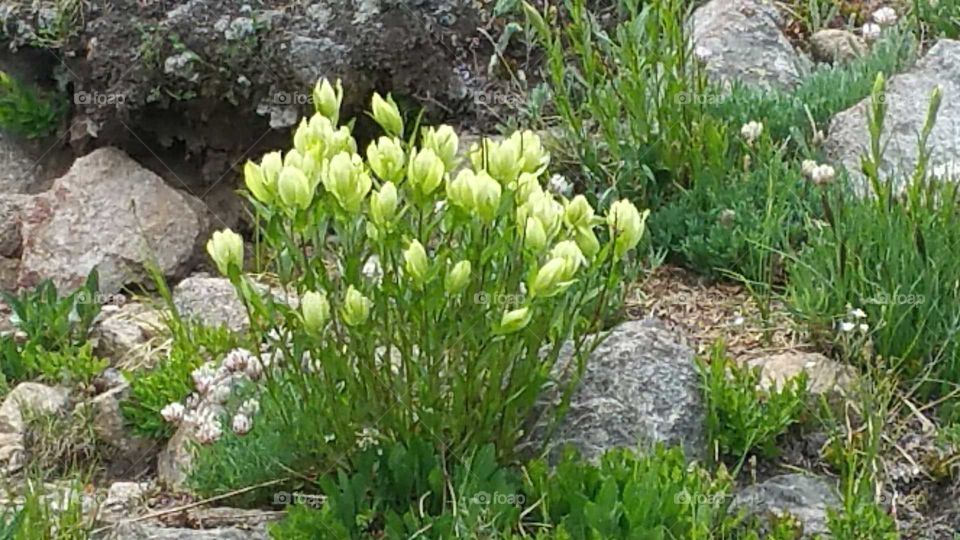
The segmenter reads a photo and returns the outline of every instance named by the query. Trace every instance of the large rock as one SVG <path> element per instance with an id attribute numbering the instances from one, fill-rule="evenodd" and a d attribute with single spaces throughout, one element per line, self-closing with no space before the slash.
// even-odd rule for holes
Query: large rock
<path id="1" fill-rule="evenodd" d="M 550 442 L 550 451 L 555 457 L 558 450 L 567 445 L 575 447 L 585 459 L 596 461 L 606 450 L 617 447 L 642 448 L 658 443 L 683 446 L 691 457 L 701 456 L 705 450 L 705 414 L 700 388 L 700 377 L 695 366 L 693 350 L 677 336 L 653 321 L 630 321 L 617 326 L 588 358 L 583 376 L 571 397 L 569 409 Z M 568 344 L 562 349 L 560 367 L 571 361 L 572 346 Z"/>
<path id="2" fill-rule="evenodd" d="M 799 66 L 805 61 L 793 48 L 781 30 L 782 16 L 773 2 L 768 0 L 711 0 L 693 12 L 693 38 L 698 56 L 706 62 L 708 75 L 714 80 L 726 83 L 738 81 L 766 88 L 789 88 L 795 86 L 800 80 Z"/>
<path id="3" fill-rule="evenodd" d="M 123 415 L 120 406 L 121 402 L 129 397 L 129 384 L 122 384 L 98 395 L 91 399 L 89 403 L 82 406 L 88 406 L 92 416 L 92 427 L 99 441 L 106 445 L 109 449 L 109 458 L 112 463 L 131 464 L 141 462 L 155 450 L 158 445 L 152 440 L 135 436 L 131 432 Z"/>
<path id="4" fill-rule="evenodd" d="M 142 303 L 132 302 L 123 305 L 117 310 L 98 321 L 93 331 L 94 341 L 96 345 L 95 353 L 110 360 L 111 365 L 129 370 L 154 367 L 157 359 L 147 342 L 164 334 L 168 328 L 162 312 Z"/>
<path id="5" fill-rule="evenodd" d="M 772 516 L 781 516 L 789 514 L 798 520 L 803 530 L 803 538 L 812 538 L 816 535 L 828 535 L 827 520 L 827 509 L 840 506 L 840 499 L 832 483 L 822 478 L 799 474 L 787 474 L 771 478 L 761 483 L 746 487 L 737 493 L 729 508 L 732 513 L 742 512 L 749 517 L 755 517 L 763 521 Z"/>
<path id="6" fill-rule="evenodd" d="M 761 369 L 760 385 L 764 389 L 781 388 L 785 382 L 804 373 L 807 375 L 807 389 L 811 394 L 838 397 L 849 393 L 852 389 L 857 377 L 856 371 L 852 366 L 839 363 L 819 353 L 812 353 L 793 351 L 755 358 L 746 361 L 747 366 Z"/>
<path id="7" fill-rule="evenodd" d="M 917 138 L 924 125 L 931 93 L 937 85 L 942 88 L 943 96 L 938 118 L 929 138 L 930 158 L 930 169 L 952 172 L 955 178 L 960 179 L 960 40 L 940 40 L 910 71 L 889 77 L 885 99 L 887 111 L 881 141 L 885 148 L 882 168 L 886 174 L 911 173 L 916 165 L 918 155 Z M 832 120 L 825 147 L 829 155 L 843 164 L 861 188 L 866 188 L 865 179 L 860 171 L 860 157 L 866 153 L 870 143 L 867 120 L 870 97 L 851 108 L 840 113 Z M 897 181 L 902 182 L 903 176 L 898 174 Z"/>
<path id="8" fill-rule="evenodd" d="M 4 472 L 15 472 L 23 466 L 26 413 L 37 414 L 59 414 L 65 412 L 69 402 L 69 396 L 66 389 L 46 386 L 38 383 L 24 382 L 15 387 L 6 397 L 0 407 L 0 469 Z"/>
<path id="9" fill-rule="evenodd" d="M 51 278 L 59 287 L 72 288 L 79 286 L 94 267 L 99 268 L 101 292 L 116 293 L 124 284 L 144 281 L 148 276 L 144 265 L 151 260 L 168 276 L 182 275 L 192 262 L 194 252 L 205 238 L 206 228 L 205 220 L 194 199 L 166 185 L 159 177 L 143 168 L 119 150 L 104 148 L 78 159 L 66 175 L 58 179 L 50 190 L 32 198 L 22 211 L 23 250 L 18 280 L 19 286 L 32 287 L 45 278 Z"/>
<path id="10" fill-rule="evenodd" d="M 231 527 L 207 529 L 203 530 L 182 528 L 164 527 L 139 523 L 128 523 L 118 525 L 105 536 L 105 540 L 141 540 L 145 539 L 158 540 L 266 540 L 270 538 L 264 526 L 247 529 Z"/>
<path id="11" fill-rule="evenodd" d="M 249 327 L 249 321 L 246 310 L 235 289 L 228 279 L 201 274 L 195 274 L 183 280 L 174 288 L 173 295 L 174 303 L 181 317 L 198 322 L 206 326 L 215 327 L 223 325 L 234 332 L 245 332 Z M 286 294 L 278 287 L 272 287 L 256 282 L 252 282 L 254 288 L 263 294 L 269 292 L 273 294 L 275 301 L 296 307 L 299 301 L 295 294 Z"/>

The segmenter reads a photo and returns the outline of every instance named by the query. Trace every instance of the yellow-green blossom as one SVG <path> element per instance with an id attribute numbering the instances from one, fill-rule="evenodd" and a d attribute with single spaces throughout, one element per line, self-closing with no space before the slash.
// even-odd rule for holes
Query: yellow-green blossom
<path id="1" fill-rule="evenodd" d="M 316 111 L 330 120 L 333 125 L 337 125 L 339 118 L 339 114 L 343 96 L 343 89 L 340 79 L 337 80 L 335 86 L 331 85 L 327 79 L 319 80 L 313 90 L 313 98 Z"/>
<path id="2" fill-rule="evenodd" d="M 301 313 L 303 318 L 304 326 L 308 332 L 315 334 L 319 333 L 330 317 L 331 308 L 328 300 L 323 292 L 311 291 L 307 291 L 301 299 Z"/>
<path id="3" fill-rule="evenodd" d="M 444 281 L 445 291 L 449 294 L 456 294 L 462 291 L 469 283 L 472 270 L 472 266 L 470 262 L 466 260 L 462 260 L 453 266 L 446 276 Z"/>
<path id="4" fill-rule="evenodd" d="M 344 323 L 350 326 L 356 326 L 362 324 L 368 320 L 373 302 L 362 294 L 351 284 L 345 294 L 344 303 L 341 309 L 341 317 Z"/>
<path id="5" fill-rule="evenodd" d="M 378 93 L 374 93 L 371 105 L 373 119 L 384 129 L 384 131 L 389 135 L 400 138 L 403 134 L 403 121 L 397 106 L 389 93 L 385 99 Z"/>
<path id="6" fill-rule="evenodd" d="M 214 232 L 206 247 L 209 255 L 216 265 L 221 274 L 228 276 L 231 266 L 242 270 L 243 260 L 243 241 L 241 236 L 229 229 L 225 229 L 221 231 Z"/>

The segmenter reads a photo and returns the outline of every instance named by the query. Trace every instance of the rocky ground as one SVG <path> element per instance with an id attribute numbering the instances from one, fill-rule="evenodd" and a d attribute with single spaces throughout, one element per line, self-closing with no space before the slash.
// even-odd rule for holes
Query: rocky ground
<path id="1" fill-rule="evenodd" d="M 79 286 L 91 268 L 100 269 L 100 301 L 107 304 L 95 328 L 96 350 L 112 363 L 85 394 L 31 382 L 16 386 L 0 404 L 0 456 L 4 482 L 16 482 L 31 445 L 21 410 L 63 414 L 88 406 L 97 438 L 108 447 L 109 462 L 87 488 L 86 504 L 100 507 L 101 538 L 266 539 L 263 524 L 283 513 L 278 509 L 251 511 L 219 507 L 220 500 L 198 501 L 181 489 L 190 463 L 189 432 L 179 432 L 163 448 L 135 437 L 126 430 L 119 405 L 129 386 L 118 371 L 147 366 L 161 358 L 166 337 L 159 301 L 152 295 L 147 265 L 152 262 L 174 285 L 173 299 L 182 315 L 240 331 L 249 323 L 230 283 L 207 274 L 202 247 L 212 230 L 243 222 L 243 208 L 235 194 L 238 167 L 246 158 L 287 144 L 290 128 L 309 105 L 309 90 L 319 76 L 339 76 L 350 89 L 345 105 L 351 116 L 375 88 L 426 105 L 429 115 L 489 129 L 482 104 L 513 99 L 509 83 L 490 79 L 491 32 L 502 27 L 483 2 L 439 0 L 399 3 L 350 0 L 275 2 L 140 1 L 82 2 L 79 13 L 57 13 L 25 2 L 0 2 L 0 16 L 8 49 L 0 59 L 0 68 L 78 95 L 56 138 L 31 141 L 0 137 L 0 289 L 16 290 L 50 279 L 63 289 Z M 627 307 L 632 320 L 619 326 L 593 356 L 556 441 L 575 444 L 589 457 L 637 441 L 682 443 L 695 456 L 709 453 L 703 430 L 703 408 L 693 358 L 720 336 L 739 360 L 762 368 L 767 385 L 806 370 L 815 393 L 843 394 L 856 375 L 817 352 L 779 306 L 765 322 L 747 291 L 738 286 L 705 282 L 680 269 L 665 267 L 646 277 Z M 760 0 L 710 0 L 693 12 L 694 43 L 712 78 L 780 89 L 795 86 L 816 61 L 845 61 L 870 47 L 867 37 L 832 28 L 809 35 L 794 30 L 780 6 Z M 908 71 L 890 77 L 888 87 L 888 169 L 901 169 L 917 162 L 916 137 L 926 113 L 925 99 L 936 85 L 944 90 L 940 118 L 930 137 L 934 166 L 960 168 L 960 41 L 940 40 Z M 897 481 L 885 487 L 906 537 L 947 538 L 960 529 L 959 485 L 937 472 L 951 458 L 934 449 L 931 423 L 917 407 L 910 420 L 890 427 L 897 451 L 885 458 Z M 777 462 L 755 465 L 753 484 L 744 483 L 734 504 L 758 515 L 788 510 L 800 519 L 809 533 L 825 532 L 826 509 L 840 500 L 821 458 L 822 433 L 796 433 Z M 835 116 L 824 142 L 831 156 L 855 171 L 865 142 L 865 102 Z M 53 495 L 64 486 L 46 486 Z"/>

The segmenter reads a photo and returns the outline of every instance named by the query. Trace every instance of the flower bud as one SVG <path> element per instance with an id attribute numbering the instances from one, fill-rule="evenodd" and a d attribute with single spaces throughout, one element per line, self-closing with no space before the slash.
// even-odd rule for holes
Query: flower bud
<path id="1" fill-rule="evenodd" d="M 517 187 L 515 194 L 515 199 L 518 205 L 524 203 L 537 193 L 543 191 L 538 178 L 536 175 L 529 173 L 521 173 L 518 178 Z"/>
<path id="2" fill-rule="evenodd" d="M 341 317 L 344 323 L 350 326 L 355 326 L 365 323 L 369 317 L 372 306 L 372 301 L 359 292 L 353 285 L 350 285 L 346 293 L 343 306 L 341 310 Z"/>
<path id="3" fill-rule="evenodd" d="M 418 152 L 414 150 L 409 162 L 407 174 L 408 180 L 419 197 L 425 198 L 435 191 L 442 181 L 445 169 L 442 161 L 433 150 L 426 148 Z"/>
<path id="4" fill-rule="evenodd" d="M 422 134 L 423 142 L 422 147 L 431 149 L 443 162 L 446 172 L 451 172 L 456 166 L 459 141 L 458 137 L 453 128 L 447 125 L 442 125 L 436 128 L 430 127 L 424 128 Z"/>
<path id="5" fill-rule="evenodd" d="M 341 152 L 335 156 L 325 164 L 324 171 L 322 175 L 325 188 L 334 196 L 342 208 L 348 212 L 355 213 L 359 211 L 362 202 L 372 187 L 372 181 L 364 169 L 362 160 L 358 155 Z"/>
<path id="6" fill-rule="evenodd" d="M 314 106 L 317 112 L 330 120 L 334 126 L 338 123 L 341 104 L 343 96 L 343 88 L 340 80 L 336 80 L 336 90 L 325 78 L 317 82 L 314 88 L 313 93 Z"/>
<path id="7" fill-rule="evenodd" d="M 377 141 L 371 142 L 367 149 L 367 159 L 371 168 L 380 179 L 391 182 L 399 182 L 402 178 L 405 166 L 405 155 L 400 141 L 396 138 L 380 137 Z"/>
<path id="8" fill-rule="evenodd" d="M 474 176 L 474 180 L 471 186 L 471 196 L 474 212 L 484 221 L 489 223 L 495 219 L 500 203 L 500 199 L 502 191 L 500 184 L 486 173 L 481 171 L 480 173 Z"/>
<path id="9" fill-rule="evenodd" d="M 645 221 L 649 211 L 645 211 L 642 215 L 631 202 L 622 199 L 613 203 L 607 216 L 607 221 L 615 240 L 615 255 L 619 258 L 638 244 L 643 235 Z"/>
<path id="10" fill-rule="evenodd" d="M 564 221 L 570 228 L 587 227 L 593 226 L 594 210 L 583 195 L 577 195 L 574 199 L 566 204 L 564 215 Z"/>
<path id="11" fill-rule="evenodd" d="M 405 264 L 404 268 L 406 273 L 418 286 L 422 286 L 426 282 L 429 265 L 424 247 L 418 240 L 412 240 L 403 254 Z"/>
<path id="12" fill-rule="evenodd" d="M 448 201 L 453 204 L 468 212 L 472 210 L 472 185 L 475 180 L 476 173 L 468 169 L 462 169 L 453 180 L 448 180 L 446 191 L 446 196 Z"/>
<path id="13" fill-rule="evenodd" d="M 472 270 L 472 266 L 469 261 L 464 260 L 455 264 L 446 276 L 444 285 L 447 294 L 456 294 L 462 291 L 469 283 Z"/>
<path id="14" fill-rule="evenodd" d="M 388 225 L 395 217 L 398 204 L 398 196 L 396 186 L 391 182 L 386 182 L 380 189 L 371 196 L 370 203 L 370 212 L 373 222 L 380 226 Z"/>
<path id="15" fill-rule="evenodd" d="M 540 220 L 543 225 L 548 238 L 555 236 L 561 227 L 564 211 L 563 206 L 552 197 L 554 196 L 542 191 L 532 194 L 526 205 L 528 214 Z"/>
<path id="16" fill-rule="evenodd" d="M 259 166 L 251 161 L 247 161 L 244 168 L 244 179 L 246 187 L 257 200 L 265 204 L 270 204 L 274 198 L 272 194 L 268 189 L 264 177 L 263 172 Z"/>
<path id="17" fill-rule="evenodd" d="M 301 299 L 301 311 L 305 328 L 309 332 L 315 335 L 319 333 L 330 318 L 330 305 L 324 293 L 313 291 L 307 291 Z"/>
<path id="18" fill-rule="evenodd" d="M 575 243 L 587 259 L 593 259 L 600 250 L 601 247 L 598 239 L 592 227 L 579 227 L 574 230 Z"/>
<path id="19" fill-rule="evenodd" d="M 238 234 L 229 229 L 225 229 L 221 231 L 214 232 L 206 247 L 208 253 L 216 265 L 220 273 L 226 276 L 229 275 L 229 270 L 231 266 L 235 266 L 239 269 L 242 269 L 243 263 L 243 240 Z"/>
<path id="20" fill-rule="evenodd" d="M 385 99 L 378 94 L 380 93 L 374 93 L 372 100 L 372 115 L 374 119 L 384 130 L 389 135 L 400 138 L 403 134 L 403 122 L 398 107 L 389 93 Z"/>
<path id="21" fill-rule="evenodd" d="M 529 324 L 532 318 L 532 313 L 529 307 L 518 308 L 504 313 L 501 319 L 499 332 L 504 334 L 513 333 L 523 329 Z"/>
<path id="22" fill-rule="evenodd" d="M 577 271 L 581 266 L 586 265 L 586 260 L 583 253 L 574 241 L 566 240 L 557 243 L 551 251 L 550 256 L 553 258 L 562 258 L 566 263 L 563 279 L 565 281 L 572 279 Z"/>
<path id="23" fill-rule="evenodd" d="M 525 224 L 524 243 L 524 247 L 534 253 L 540 253 L 546 246 L 547 240 L 547 236 L 542 224 L 539 220 L 533 217 L 528 217 Z"/>
<path id="24" fill-rule="evenodd" d="M 275 191 L 279 175 L 283 167 L 283 160 L 280 152 L 276 151 L 265 154 L 262 159 L 260 166 L 263 177 L 264 184 L 267 190 L 272 193 Z"/>
<path id="25" fill-rule="evenodd" d="M 491 176 L 504 185 L 511 186 L 517 179 L 522 167 L 521 154 L 521 142 L 520 137 L 511 137 L 495 145 L 491 145 L 489 153 L 487 157 L 487 170 Z"/>
<path id="26" fill-rule="evenodd" d="M 531 297 L 549 297 L 554 295 L 563 290 L 562 283 L 567 272 L 568 266 L 568 261 L 561 257 L 555 257 L 550 260 L 539 269 L 536 275 L 530 284 L 529 290 Z"/>
<path id="27" fill-rule="evenodd" d="M 328 135 L 327 140 L 326 156 L 333 156 L 341 152 L 346 152 L 352 155 L 357 153 L 357 146 L 356 142 L 347 126 L 342 126 L 337 130 L 332 132 Z"/>
<path id="28" fill-rule="evenodd" d="M 539 175 L 547 168 L 550 159 L 548 153 L 546 153 L 542 146 L 540 137 L 535 132 L 528 130 L 521 132 L 515 132 L 511 138 L 517 137 L 521 145 L 521 171 Z"/>
<path id="29" fill-rule="evenodd" d="M 282 169 L 278 183 L 278 191 L 281 199 L 288 208 L 306 209 L 312 201 L 313 197 L 312 184 L 303 173 L 300 169 L 292 166 L 287 166 Z"/>

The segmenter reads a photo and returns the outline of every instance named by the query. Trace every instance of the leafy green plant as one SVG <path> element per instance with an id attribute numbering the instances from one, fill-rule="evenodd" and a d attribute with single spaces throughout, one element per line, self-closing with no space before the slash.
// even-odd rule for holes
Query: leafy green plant
<path id="1" fill-rule="evenodd" d="M 31 138 L 47 136 L 57 128 L 66 111 L 66 102 L 63 97 L 55 94 L 50 95 L 24 85 L 6 73 L 0 71 L 0 129 L 7 131 L 16 135 Z"/>
<path id="2" fill-rule="evenodd" d="M 167 322 L 174 335 L 165 359 L 152 369 L 140 369 L 124 374 L 131 384 L 129 397 L 120 404 L 122 414 L 133 432 L 140 436 L 161 439 L 172 435 L 173 427 L 161 417 L 160 411 L 168 404 L 184 400 L 193 390 L 191 373 L 206 361 L 221 358 L 238 344 L 238 337 L 225 327 L 207 327 L 175 318 Z"/>
<path id="3" fill-rule="evenodd" d="M 960 286 L 954 277 L 960 270 L 960 258 L 955 255 L 960 238 L 956 208 L 959 200 L 956 183 L 938 178 L 927 169 L 926 139 L 934 124 L 940 99 L 938 92 L 934 94 L 920 138 L 921 156 L 916 170 L 905 180 L 881 172 L 882 150 L 880 139 L 885 111 L 883 99 L 884 79 L 878 76 L 870 108 L 869 128 L 872 141 L 862 167 L 866 177 L 860 185 L 825 190 L 825 204 L 831 217 L 828 226 L 819 229 L 791 266 L 787 297 L 799 317 L 826 346 L 841 346 L 853 332 L 864 333 L 863 346 L 881 359 L 886 368 L 900 370 L 905 378 L 929 383 L 922 385 L 921 396 L 949 389 L 960 377 L 960 349 L 957 345 L 957 331 L 960 326 Z M 859 315 L 858 325 L 844 320 L 853 308 Z"/>
<path id="4" fill-rule="evenodd" d="M 266 154 L 261 163 L 247 163 L 244 177 L 256 215 L 265 269 L 276 276 L 282 289 L 296 292 L 300 306 L 295 308 L 257 290 L 242 272 L 243 240 L 230 230 L 215 233 L 207 248 L 221 273 L 228 275 L 248 309 L 259 363 L 272 367 L 261 400 L 274 400 L 282 414 L 274 431 L 301 434 L 330 457 L 349 455 L 363 430 L 376 430 L 386 441 L 428 435 L 457 456 L 491 442 L 509 459 L 545 384 L 556 384 L 568 394 L 588 352 L 599 339 L 603 320 L 618 308 L 628 267 L 626 258 L 643 236 L 645 215 L 627 200 L 616 201 L 601 218 L 583 196 L 569 201 L 542 188 L 541 177 L 550 159 L 533 132 L 518 132 L 499 142 L 485 140 L 470 149 L 465 167 L 458 160 L 458 136 L 447 126 L 414 130 L 410 142 L 398 137 L 408 131 L 394 102 L 374 94 L 371 114 L 388 135 L 371 143 L 363 160 L 347 126 L 337 126 L 342 92 L 323 80 L 315 88 L 317 113 L 299 126 L 290 152 Z M 561 358 L 561 346 L 571 342 L 572 355 Z M 297 427 L 307 422 L 312 435 Z"/>
<path id="5" fill-rule="evenodd" d="M 940 37 L 952 39 L 960 38 L 960 0 L 913 0 L 913 13 L 919 28 L 934 37 Z"/>
<path id="6" fill-rule="evenodd" d="M 100 306 L 96 299 L 99 293 L 98 280 L 98 272 L 94 269 L 81 287 L 65 296 L 61 297 L 54 283 L 49 280 L 43 281 L 34 289 L 19 296 L 9 293 L 0 291 L 0 296 L 12 310 L 11 321 L 16 328 L 26 334 L 26 346 L 35 345 L 50 351 L 85 344 L 91 326 L 100 311 Z"/>
<path id="7" fill-rule="evenodd" d="M 23 361 L 28 367 L 29 371 L 37 374 L 46 381 L 57 384 L 68 384 L 84 386 L 89 385 L 96 376 L 109 366 L 109 361 L 95 356 L 92 351 L 92 344 L 88 342 L 84 345 L 66 350 L 60 350 L 48 351 L 40 347 L 25 349 L 20 353 Z"/>
<path id="8" fill-rule="evenodd" d="M 703 381 L 704 395 L 707 411 L 707 430 L 709 439 L 715 441 L 721 454 L 738 459 L 737 471 L 751 451 L 767 457 L 775 455 L 777 438 L 786 432 L 789 427 L 799 422 L 807 402 L 806 379 L 805 373 L 786 382 L 780 387 L 760 388 L 760 370 L 738 365 L 727 357 L 721 344 L 716 344 L 713 348 L 708 363 L 703 359 L 698 359 L 698 365 Z"/>
<path id="9" fill-rule="evenodd" d="M 27 479 L 23 484 L 23 504 L 15 510 L 5 510 L 0 520 L 0 538 L 12 540 L 83 540 L 89 538 L 95 523 L 96 509 L 90 510 L 83 508 L 83 484 L 78 480 L 74 480 L 66 487 L 59 488 L 53 493 L 48 493 L 43 482 L 33 479 Z"/>

